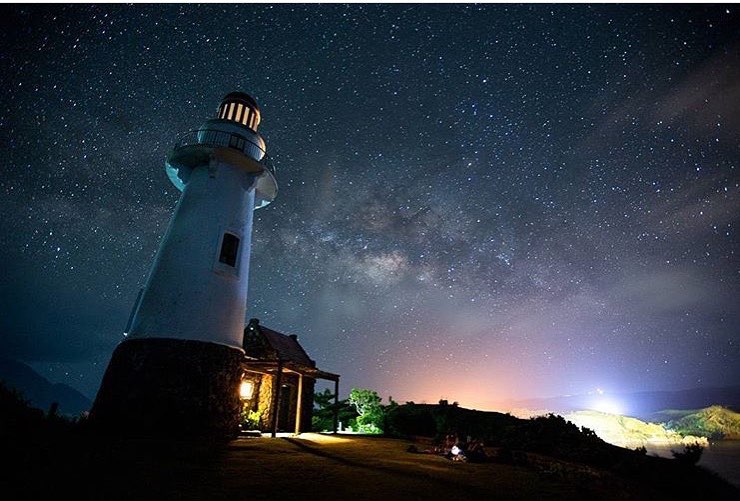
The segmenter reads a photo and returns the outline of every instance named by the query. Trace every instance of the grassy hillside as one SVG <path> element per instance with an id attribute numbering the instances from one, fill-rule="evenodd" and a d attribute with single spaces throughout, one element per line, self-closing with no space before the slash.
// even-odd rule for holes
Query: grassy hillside
<path id="1" fill-rule="evenodd" d="M 663 413 L 672 418 L 666 422 L 666 427 L 678 433 L 686 435 L 688 434 L 715 439 L 721 439 L 740 440 L 740 414 L 721 406 L 712 406 L 698 411 L 667 411 Z"/>
<path id="2" fill-rule="evenodd" d="M 124 429 L 113 435 L 101 435 L 81 423 L 68 422 L 29 408 L 19 395 L 0 386 L 0 460 L 6 466 L 0 478 L 0 495 L 4 499 L 83 499 L 128 500 L 132 499 L 233 500 L 243 499 L 372 500 L 393 497 L 401 499 L 590 499 L 613 500 L 738 499 L 738 490 L 702 468 L 671 459 L 658 458 L 608 445 L 593 435 L 555 415 L 522 421 L 502 414 L 475 412 L 451 406 L 401 406 L 394 417 L 396 426 L 411 426 L 415 420 L 426 421 L 430 432 L 448 426 L 488 435 L 492 443 L 487 447 L 490 460 L 476 463 L 453 461 L 427 451 L 432 447 L 431 440 L 416 436 L 398 439 L 306 434 L 278 439 L 243 438 L 227 444 L 163 434 L 157 437 L 127 437 Z"/>
<path id="3" fill-rule="evenodd" d="M 621 447 L 635 448 L 649 444 L 672 445 L 707 444 L 706 440 L 695 437 L 682 437 L 678 433 L 666 430 L 662 425 L 642 422 L 637 419 L 589 411 L 571 414 L 566 418 L 552 414 L 528 419 L 519 419 L 507 414 L 470 410 L 451 405 L 419 405 L 411 403 L 393 409 L 387 416 L 386 429 L 390 434 L 403 437 L 418 436 L 434 437 L 438 440 L 448 434 L 454 434 L 462 438 L 468 436 L 482 440 L 490 447 L 502 448 L 506 451 L 520 451 L 545 455 L 565 461 L 580 463 L 588 466 L 628 471 L 640 464 L 641 458 L 632 451 Z M 625 435 L 632 440 L 624 440 Z"/>
<path id="4" fill-rule="evenodd" d="M 649 445 L 687 445 L 691 443 L 698 443 L 704 446 L 708 445 L 705 437 L 681 433 L 675 430 L 667 429 L 663 424 L 646 422 L 632 417 L 609 414 L 596 411 L 579 411 L 564 415 L 567 420 L 579 426 L 591 429 L 606 442 L 622 447 L 632 448 Z"/>

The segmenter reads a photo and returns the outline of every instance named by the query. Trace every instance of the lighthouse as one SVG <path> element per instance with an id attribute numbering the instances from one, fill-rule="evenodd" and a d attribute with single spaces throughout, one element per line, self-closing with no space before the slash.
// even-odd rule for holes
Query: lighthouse
<path id="1" fill-rule="evenodd" d="M 199 434 L 228 434 L 237 428 L 239 416 L 239 390 L 247 298 L 253 212 L 273 201 L 277 193 L 277 184 L 266 155 L 265 142 L 258 132 L 262 113 L 255 100 L 243 92 L 234 92 L 225 96 L 212 119 L 207 120 L 201 127 L 182 136 L 166 158 L 165 169 L 170 180 L 182 193 L 156 255 L 145 286 L 139 293 L 124 333 L 125 337 L 114 352 L 91 412 L 91 419 L 103 427 L 112 426 L 142 431 L 177 430 Z"/>

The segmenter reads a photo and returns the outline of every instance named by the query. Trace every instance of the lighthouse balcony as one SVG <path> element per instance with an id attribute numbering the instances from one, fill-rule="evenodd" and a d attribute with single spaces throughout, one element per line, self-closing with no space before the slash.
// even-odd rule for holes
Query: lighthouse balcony
<path id="1" fill-rule="evenodd" d="M 227 131 L 212 129 L 201 129 L 187 132 L 179 137 L 174 147 L 175 150 L 188 147 L 199 145 L 210 147 L 234 149 L 255 160 L 271 173 L 275 176 L 276 172 L 274 161 L 266 153 L 263 147 L 252 139 L 243 135 Z"/>
<path id="2" fill-rule="evenodd" d="M 264 207 L 274 200 L 277 194 L 276 170 L 273 161 L 265 152 L 263 144 L 259 144 L 253 139 L 236 132 L 212 129 L 203 128 L 183 134 L 176 142 L 165 163 L 167 175 L 178 190 L 183 191 L 192 170 L 198 166 L 207 165 L 211 156 L 215 154 L 219 158 L 256 176 L 255 195 L 255 208 Z"/>

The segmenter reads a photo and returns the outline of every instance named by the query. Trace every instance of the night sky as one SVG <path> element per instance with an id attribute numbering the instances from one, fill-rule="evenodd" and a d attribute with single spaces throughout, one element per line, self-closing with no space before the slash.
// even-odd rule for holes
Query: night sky
<path id="1" fill-rule="evenodd" d="M 504 399 L 586 392 L 666 390 L 740 383 L 740 274 L 737 227 L 740 216 L 740 6 L 561 5 L 354 5 L 88 6 L 3 6 L 0 36 L 0 142 L 4 156 L 1 195 L 0 353 L 29 363 L 51 381 L 67 383 L 93 398 L 180 195 L 165 176 L 164 159 L 178 136 L 212 117 L 223 95 L 239 89 L 254 96 L 262 108 L 261 133 L 276 164 L 280 191 L 276 202 L 255 214 L 248 313 L 273 329 L 295 334 L 321 369 L 342 374 L 342 390 L 366 386 L 399 401 L 435 402 L 442 397 L 479 408 L 493 408 Z"/>

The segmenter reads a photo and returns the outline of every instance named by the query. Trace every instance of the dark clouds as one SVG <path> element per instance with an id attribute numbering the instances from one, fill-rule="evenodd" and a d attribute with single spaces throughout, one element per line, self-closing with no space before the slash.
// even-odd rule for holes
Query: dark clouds
<path id="1" fill-rule="evenodd" d="M 627 391 L 723 384 L 740 380 L 737 245 L 740 57 L 733 6 L 505 6 L 338 5 L 106 6 L 4 7 L 0 82 L 7 90 L 0 109 L 0 141 L 6 154 L 0 227 L 3 236 L 2 351 L 35 363 L 52 379 L 68 381 L 92 396 L 145 277 L 178 196 L 164 174 L 163 159 L 178 135 L 209 119 L 223 94 L 238 89 L 253 93 L 263 109 L 262 132 L 278 167 L 279 195 L 274 205 L 256 212 L 248 314 L 275 328 L 296 333 L 320 366 L 342 374 L 346 386 L 371 386 L 398 399 L 435 400 L 442 396 L 473 405 L 488 405 L 503 397 L 571 393 L 599 388 Z"/>

